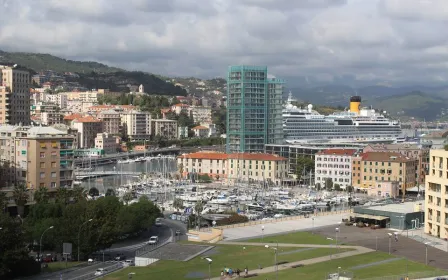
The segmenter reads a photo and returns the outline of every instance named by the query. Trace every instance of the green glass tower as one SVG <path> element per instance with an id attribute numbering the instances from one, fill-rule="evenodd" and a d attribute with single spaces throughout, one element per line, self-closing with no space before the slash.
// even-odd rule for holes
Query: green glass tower
<path id="1" fill-rule="evenodd" d="M 267 67 L 261 66 L 230 66 L 228 70 L 227 81 L 227 144 L 226 148 L 228 153 L 242 152 L 264 152 L 264 144 L 281 144 L 283 140 L 282 107 L 282 100 L 284 81 L 279 79 L 268 77 Z"/>

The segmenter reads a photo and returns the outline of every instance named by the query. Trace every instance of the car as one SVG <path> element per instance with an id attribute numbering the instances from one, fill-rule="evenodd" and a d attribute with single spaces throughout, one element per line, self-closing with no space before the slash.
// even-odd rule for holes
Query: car
<path id="1" fill-rule="evenodd" d="M 125 260 L 126 257 L 123 255 L 117 255 L 115 258 L 116 261 L 120 261 Z"/>
<path id="2" fill-rule="evenodd" d="M 178 236 L 181 235 L 181 231 L 180 230 L 176 230 L 175 234 Z"/>
<path id="3" fill-rule="evenodd" d="M 103 268 L 99 268 L 95 271 L 94 276 L 100 276 L 106 273 L 107 270 Z"/>
<path id="4" fill-rule="evenodd" d="M 148 242 L 148 244 L 157 244 L 158 242 L 158 236 L 151 236 Z"/>
<path id="5" fill-rule="evenodd" d="M 135 260 L 125 260 L 127 261 L 123 262 L 129 266 L 135 266 L 134 261 Z"/>

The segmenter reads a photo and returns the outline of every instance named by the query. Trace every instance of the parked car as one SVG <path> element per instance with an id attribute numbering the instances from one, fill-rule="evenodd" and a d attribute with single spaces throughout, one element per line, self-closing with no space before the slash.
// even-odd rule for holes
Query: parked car
<path id="1" fill-rule="evenodd" d="M 106 273 L 107 270 L 103 268 L 98 268 L 94 274 L 94 276 L 100 276 Z"/>
<path id="2" fill-rule="evenodd" d="M 148 244 L 157 244 L 159 240 L 158 241 L 158 236 L 151 236 L 148 242 Z"/>

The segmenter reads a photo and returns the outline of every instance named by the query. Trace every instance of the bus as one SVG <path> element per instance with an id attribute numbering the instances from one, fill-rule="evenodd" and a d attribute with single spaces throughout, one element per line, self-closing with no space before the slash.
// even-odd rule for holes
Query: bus
<path id="1" fill-rule="evenodd" d="M 156 218 L 155 225 L 158 227 L 162 225 L 162 218 Z"/>

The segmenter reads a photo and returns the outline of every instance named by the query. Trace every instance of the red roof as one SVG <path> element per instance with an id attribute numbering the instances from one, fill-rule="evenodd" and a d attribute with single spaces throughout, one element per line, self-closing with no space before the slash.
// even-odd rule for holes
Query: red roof
<path id="1" fill-rule="evenodd" d="M 63 118 L 65 120 L 72 120 L 80 118 L 82 118 L 83 115 L 82 114 L 74 113 L 75 114 L 68 115 Z"/>
<path id="2" fill-rule="evenodd" d="M 180 107 L 189 107 L 189 105 L 180 103 L 176 104 L 173 106 Z"/>
<path id="3" fill-rule="evenodd" d="M 220 159 L 218 160 L 231 159 L 249 160 L 272 161 L 281 161 L 286 160 L 286 158 L 271 154 L 248 153 L 240 153 L 228 154 L 216 152 L 195 152 L 197 153 L 184 154 L 178 157 L 180 158 L 189 159 L 204 159 L 215 160 Z"/>
<path id="4" fill-rule="evenodd" d="M 83 117 L 75 119 L 75 122 L 92 123 L 93 122 L 100 122 L 102 121 L 91 116 L 85 116 L 87 117 Z"/>
<path id="5" fill-rule="evenodd" d="M 169 108 L 162 108 L 161 111 L 161 113 L 168 113 L 172 110 Z"/>
<path id="6" fill-rule="evenodd" d="M 393 152 L 368 152 L 362 154 L 362 160 L 364 161 L 368 161 L 389 162 L 404 162 L 413 161 L 413 159 L 411 159 L 399 153 Z"/>
<path id="7" fill-rule="evenodd" d="M 321 155 L 333 155 L 340 156 L 349 155 L 353 155 L 358 151 L 355 149 L 328 149 L 321 151 L 316 154 Z"/>

